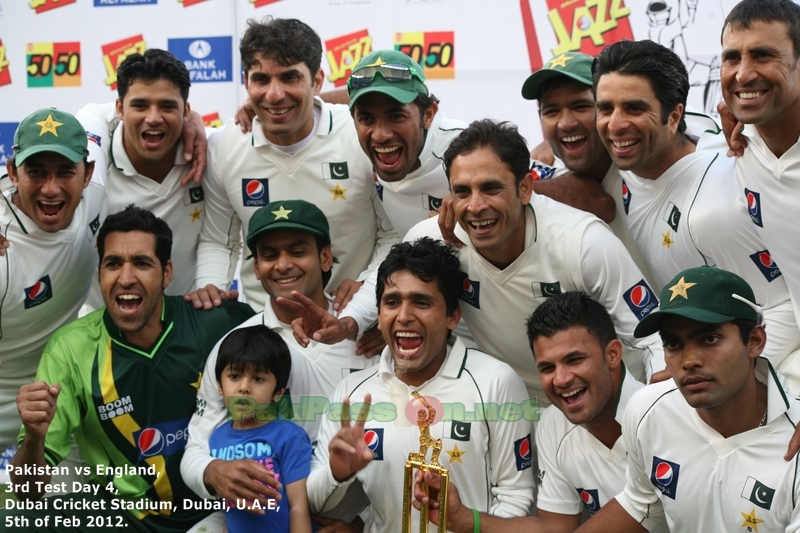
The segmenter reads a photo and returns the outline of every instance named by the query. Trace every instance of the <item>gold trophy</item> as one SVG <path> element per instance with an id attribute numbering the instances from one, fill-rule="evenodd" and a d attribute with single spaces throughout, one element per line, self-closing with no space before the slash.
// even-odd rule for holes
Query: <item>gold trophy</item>
<path id="1" fill-rule="evenodd" d="M 418 410 L 418 424 L 420 432 L 420 448 L 418 453 L 411 452 L 405 465 L 402 533 L 411 533 L 411 500 L 413 496 L 414 474 L 415 469 L 437 473 L 441 475 L 441 486 L 438 499 L 439 507 L 439 516 L 438 533 L 446 533 L 447 508 L 446 504 L 449 486 L 449 471 L 437 462 L 442 449 L 442 440 L 432 438 L 430 434 L 430 426 L 435 422 L 436 410 L 418 393 L 412 390 L 411 395 L 420 401 L 426 408 Z M 420 512 L 420 533 L 428 533 L 428 506 L 423 506 Z M 428 447 L 432 448 L 431 463 L 426 463 Z M 427 493 L 429 488 L 423 481 L 423 489 Z"/>

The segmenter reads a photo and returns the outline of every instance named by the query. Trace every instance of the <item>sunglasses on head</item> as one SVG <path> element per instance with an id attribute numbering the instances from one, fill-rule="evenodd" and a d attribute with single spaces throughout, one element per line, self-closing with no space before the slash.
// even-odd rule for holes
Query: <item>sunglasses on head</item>
<path id="1" fill-rule="evenodd" d="M 408 66 L 400 64 L 384 64 L 376 66 L 370 66 L 359 69 L 351 74 L 348 82 L 352 88 L 361 88 L 370 86 L 372 83 L 376 74 L 380 73 L 387 82 L 394 83 L 411 80 L 413 74 L 411 70 Z"/>

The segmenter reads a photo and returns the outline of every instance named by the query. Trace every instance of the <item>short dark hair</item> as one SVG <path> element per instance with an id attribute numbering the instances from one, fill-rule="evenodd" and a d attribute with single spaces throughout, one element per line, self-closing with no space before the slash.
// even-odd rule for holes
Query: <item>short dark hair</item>
<path id="1" fill-rule="evenodd" d="M 445 299 L 447 314 L 451 315 L 459 306 L 459 299 L 462 293 L 462 277 L 459 260 L 455 251 L 441 241 L 435 240 L 428 237 L 423 237 L 413 242 L 405 242 L 394 245 L 378 269 L 376 291 L 377 302 L 379 308 L 382 296 L 391 275 L 400 271 L 407 271 L 424 282 L 435 281 L 439 290 Z"/>
<path id="2" fill-rule="evenodd" d="M 420 109 L 420 114 L 423 115 L 434 103 L 438 104 L 440 101 L 436 96 L 432 94 L 426 95 L 422 94 L 418 94 L 418 95 L 413 102 Z"/>
<path id="3" fill-rule="evenodd" d="M 509 169 L 515 177 L 515 183 L 519 184 L 529 172 L 530 154 L 525 141 L 515 125 L 507 121 L 499 122 L 489 119 L 481 119 L 473 122 L 458 135 L 450 144 L 444 155 L 445 171 L 449 181 L 452 163 L 457 156 L 471 153 L 481 148 L 490 148 L 495 154 Z"/>
<path id="4" fill-rule="evenodd" d="M 552 90 L 562 89 L 574 85 L 582 86 L 586 89 L 592 89 L 592 87 L 567 76 L 561 75 L 557 76 L 554 76 L 541 83 L 538 101 L 541 103 L 542 98 L 545 93 Z"/>
<path id="5" fill-rule="evenodd" d="M 17 167 L 15 159 L 15 154 L 13 153 L 8 155 L 6 160 L 11 166 L 14 171 L 16 171 L 18 167 Z M 85 166 L 87 173 L 90 167 L 94 167 L 96 161 L 89 161 L 88 156 L 83 158 L 83 162 Z"/>
<path id="6" fill-rule="evenodd" d="M 150 211 L 131 204 L 122 211 L 108 216 L 103 223 L 98 233 L 97 240 L 97 247 L 101 265 L 104 256 L 105 242 L 108 233 L 119 232 L 127 233 L 133 231 L 139 231 L 154 235 L 156 240 L 155 254 L 161 263 L 162 271 L 166 268 L 167 263 L 170 259 L 173 239 L 171 229 L 165 221 L 157 217 Z"/>
<path id="7" fill-rule="evenodd" d="M 669 116 L 678 104 L 682 104 L 684 108 L 678 126 L 678 132 L 682 133 L 686 130 L 685 113 L 690 84 L 686 67 L 674 51 L 650 40 L 635 41 L 623 40 L 608 46 L 601 51 L 592 63 L 593 83 L 593 91 L 596 97 L 598 83 L 602 75 L 616 72 L 622 75 L 641 76 L 647 79 L 662 108 L 662 123 L 667 124 Z"/>
<path id="8" fill-rule="evenodd" d="M 117 69 L 117 85 L 118 97 L 122 102 L 133 82 L 140 81 L 148 84 L 163 79 L 168 80 L 178 89 L 184 102 L 188 101 L 189 91 L 191 83 L 189 71 L 185 65 L 171 53 L 161 49 L 154 48 L 148 50 L 143 54 L 135 53 L 128 56 L 121 62 Z"/>
<path id="9" fill-rule="evenodd" d="M 314 81 L 314 77 L 320 68 L 322 53 L 322 43 L 317 33 L 310 27 L 301 21 L 296 19 L 273 18 L 268 16 L 260 22 L 252 18 L 247 21 L 248 27 L 243 36 L 240 47 L 242 66 L 245 72 L 258 63 L 255 55 L 260 54 L 263 58 L 272 60 L 282 66 L 287 67 L 300 62 L 305 63 L 310 72 L 312 86 Z"/>
<path id="10" fill-rule="evenodd" d="M 277 332 L 264 325 L 260 324 L 233 330 L 224 338 L 219 347 L 218 356 L 215 367 L 215 376 L 219 384 L 223 371 L 230 366 L 231 370 L 241 374 L 249 368 L 256 372 L 268 372 L 274 375 L 276 379 L 276 390 L 285 389 L 288 383 L 292 364 L 290 351 L 286 343 Z"/>
<path id="11" fill-rule="evenodd" d="M 752 320 L 742 319 L 736 319 L 731 322 L 738 327 L 740 334 L 741 339 L 744 345 L 748 344 L 750 340 L 750 337 L 753 331 L 758 324 L 758 323 Z"/>
<path id="12" fill-rule="evenodd" d="M 555 295 L 546 299 L 540 306 L 536 308 L 527 321 L 527 334 L 531 349 L 535 340 L 540 337 L 550 338 L 559 333 L 574 327 L 584 327 L 592 337 L 596 339 L 604 350 L 612 340 L 616 339 L 617 335 L 610 315 L 603 305 L 593 299 L 586 293 L 578 291 L 571 291 Z"/>
<path id="13" fill-rule="evenodd" d="M 786 24 L 789 36 L 793 44 L 795 59 L 800 55 L 800 6 L 791 0 L 741 0 L 728 14 L 722 27 L 721 38 L 728 27 L 747 30 L 754 22 L 762 22 L 767 23 L 780 22 Z"/>

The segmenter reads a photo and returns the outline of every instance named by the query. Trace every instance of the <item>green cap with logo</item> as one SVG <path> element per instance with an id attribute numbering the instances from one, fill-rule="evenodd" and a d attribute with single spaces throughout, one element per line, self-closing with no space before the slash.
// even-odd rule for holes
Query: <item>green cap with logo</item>
<path id="1" fill-rule="evenodd" d="M 265 232 L 281 229 L 288 229 L 304 231 L 320 237 L 326 246 L 331 243 L 329 228 L 329 224 L 325 215 L 317 206 L 303 200 L 287 200 L 272 202 L 258 209 L 250 219 L 246 243 L 252 254 L 256 254 L 256 242 L 258 237 Z"/>
<path id="2" fill-rule="evenodd" d="M 701 266 L 682 271 L 666 284 L 660 293 L 661 303 L 659 311 L 651 313 L 641 321 L 634 331 L 634 337 L 645 337 L 660 330 L 664 316 L 669 315 L 679 316 L 707 324 L 718 324 L 740 319 L 761 323 L 761 308 L 757 303 L 752 289 L 744 279 L 734 273 L 711 266 Z"/>
<path id="3" fill-rule="evenodd" d="M 379 50 L 368 54 L 357 63 L 348 79 L 347 85 L 350 101 L 349 105 L 351 110 L 359 98 L 364 95 L 375 92 L 385 94 L 403 104 L 411 104 L 420 94 L 428 96 L 429 92 L 423 70 L 420 65 L 403 52 L 392 50 Z"/>
<path id="4" fill-rule="evenodd" d="M 87 136 L 85 129 L 72 114 L 52 108 L 43 108 L 26 117 L 20 124 L 15 133 L 13 150 L 15 165 L 20 166 L 29 156 L 43 152 L 54 152 L 77 164 L 88 155 Z"/>
<path id="5" fill-rule="evenodd" d="M 541 98 L 541 88 L 545 81 L 558 76 L 565 76 L 590 87 L 593 85 L 592 70 L 593 57 L 579 52 L 565 52 L 553 58 L 541 69 L 529 76 L 523 84 L 521 92 L 524 98 L 530 100 L 537 100 Z"/>

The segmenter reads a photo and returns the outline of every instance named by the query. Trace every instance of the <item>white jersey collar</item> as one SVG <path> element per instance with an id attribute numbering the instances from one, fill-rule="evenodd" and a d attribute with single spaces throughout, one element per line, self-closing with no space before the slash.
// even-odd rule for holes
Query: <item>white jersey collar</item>
<path id="1" fill-rule="evenodd" d="M 789 410 L 790 405 L 781 382 L 781 377 L 766 358 L 760 357 L 756 360 L 755 368 L 756 378 L 767 385 L 768 393 L 767 418 L 766 425 L 770 423 L 781 416 Z"/>

